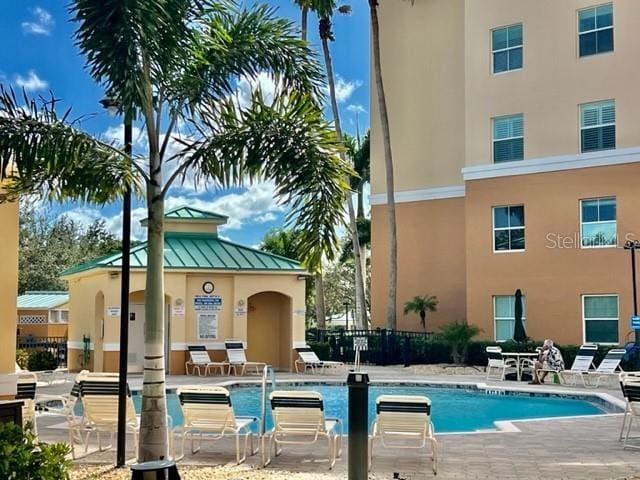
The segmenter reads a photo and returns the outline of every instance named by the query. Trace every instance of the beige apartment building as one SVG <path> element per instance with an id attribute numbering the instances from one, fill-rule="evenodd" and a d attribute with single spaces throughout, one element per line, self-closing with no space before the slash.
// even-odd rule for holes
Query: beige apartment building
<path id="1" fill-rule="evenodd" d="M 398 235 L 398 329 L 421 329 L 416 315 L 402 316 L 403 303 L 415 295 L 432 294 L 440 299 L 438 310 L 428 318 L 429 331 L 450 320 L 465 319 L 481 327 L 485 339 L 506 340 L 513 336 L 513 293 L 520 288 L 525 298 L 525 329 L 534 340 L 550 337 L 561 343 L 623 344 L 630 337 L 629 318 L 632 312 L 630 253 L 621 248 L 626 240 L 640 239 L 640 39 L 637 28 L 640 18 L 640 3 L 636 0 L 591 1 L 587 0 L 422 0 L 413 2 L 380 2 L 382 60 L 393 143 Z M 388 281 L 388 251 L 384 162 L 375 92 L 372 88 L 372 318 L 375 326 L 384 326 Z"/>

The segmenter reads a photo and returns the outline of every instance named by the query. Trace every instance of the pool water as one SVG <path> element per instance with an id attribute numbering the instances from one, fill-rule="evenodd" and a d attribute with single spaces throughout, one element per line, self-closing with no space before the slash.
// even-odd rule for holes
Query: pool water
<path id="1" fill-rule="evenodd" d="M 601 414 L 606 413 L 603 408 L 586 400 L 553 396 L 508 395 L 491 395 L 482 390 L 472 390 L 457 388 L 445 388 L 417 386 L 386 386 L 370 386 L 369 393 L 369 423 L 375 418 L 375 399 L 382 394 L 413 395 L 425 395 L 432 400 L 432 419 L 436 432 L 460 432 L 495 428 L 494 422 L 502 420 L 515 420 L 554 417 Z M 343 421 L 345 434 L 348 428 L 347 415 L 347 388 L 343 386 L 330 386 L 314 385 L 278 386 L 278 389 L 305 390 L 313 390 L 321 393 L 324 400 L 326 416 L 340 417 Z M 237 387 L 230 389 L 232 404 L 237 416 L 261 416 L 261 387 Z M 173 393 L 168 393 L 168 409 L 173 421 L 174 426 L 182 425 L 183 419 L 177 395 Z M 271 427 L 270 407 L 267 406 L 267 428 Z M 137 410 L 140 404 L 140 395 L 133 395 Z"/>

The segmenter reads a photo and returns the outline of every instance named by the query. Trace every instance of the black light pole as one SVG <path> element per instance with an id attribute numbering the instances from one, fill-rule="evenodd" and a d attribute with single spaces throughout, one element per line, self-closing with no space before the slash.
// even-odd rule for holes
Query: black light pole
<path id="1" fill-rule="evenodd" d="M 633 303 L 633 315 L 634 317 L 638 315 L 637 298 L 637 289 L 636 272 L 636 268 L 635 253 L 636 249 L 640 249 L 640 241 L 637 240 L 633 241 L 629 241 L 625 242 L 624 247 L 625 250 L 631 250 L 631 259 L 632 281 Z M 640 337 L 639 330 L 635 328 L 635 342 L 636 346 L 640 346 Z"/>
<path id="2" fill-rule="evenodd" d="M 345 318 L 346 322 L 345 329 L 346 330 L 348 331 L 349 327 L 349 318 L 348 318 L 350 302 L 346 301 L 343 303 L 345 307 Z"/>
<path id="3" fill-rule="evenodd" d="M 120 305 L 120 335 L 119 368 L 118 417 L 117 440 L 117 457 L 116 464 L 119 468 L 125 464 L 126 438 L 127 370 L 128 357 L 129 315 L 130 265 L 131 202 L 131 186 L 128 184 L 123 196 L 122 244 L 121 288 Z M 127 111 L 124 118 L 124 152 L 130 159 L 132 152 L 132 117 L 131 112 Z M 105 98 L 100 103 L 112 114 L 122 111 L 122 107 L 111 99 Z"/>

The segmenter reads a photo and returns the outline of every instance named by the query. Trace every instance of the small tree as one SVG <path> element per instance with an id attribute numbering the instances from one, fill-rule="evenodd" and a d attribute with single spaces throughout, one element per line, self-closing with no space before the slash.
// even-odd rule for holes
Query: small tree
<path id="1" fill-rule="evenodd" d="M 416 296 L 412 299 L 406 302 L 404 308 L 404 314 L 413 313 L 419 313 L 421 324 L 426 333 L 426 311 L 433 312 L 437 311 L 438 300 L 436 296 L 428 295 L 421 296 Z"/>
<path id="2" fill-rule="evenodd" d="M 461 364 L 466 354 L 470 340 L 481 332 L 481 330 L 478 326 L 468 324 L 465 320 L 450 322 L 440 327 L 441 333 L 444 340 L 451 348 L 453 360 L 455 364 Z"/>

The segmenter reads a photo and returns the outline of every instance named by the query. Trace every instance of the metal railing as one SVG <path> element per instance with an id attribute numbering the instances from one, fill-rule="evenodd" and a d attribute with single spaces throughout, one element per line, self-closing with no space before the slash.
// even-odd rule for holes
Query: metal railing
<path id="1" fill-rule="evenodd" d="M 67 365 L 67 357 L 68 353 L 67 342 L 67 337 L 38 337 L 30 335 L 17 337 L 16 348 L 25 350 L 29 353 L 33 351 L 44 350 L 51 352 L 55 358 L 59 368 Z"/>

